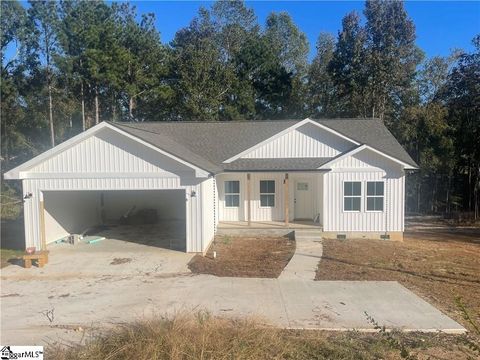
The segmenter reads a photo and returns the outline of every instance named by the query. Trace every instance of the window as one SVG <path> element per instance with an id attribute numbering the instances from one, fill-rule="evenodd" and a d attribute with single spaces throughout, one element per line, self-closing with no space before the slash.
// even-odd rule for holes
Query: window
<path id="1" fill-rule="evenodd" d="M 239 207 L 240 199 L 240 182 L 238 181 L 225 181 L 225 206 L 228 207 Z"/>
<path id="2" fill-rule="evenodd" d="M 308 191 L 308 183 L 303 182 L 299 182 L 298 184 L 297 182 L 297 190 L 302 191 Z"/>
<path id="3" fill-rule="evenodd" d="M 361 182 L 344 182 L 344 211 L 361 211 Z"/>
<path id="4" fill-rule="evenodd" d="M 275 205 L 275 181 L 273 180 L 261 180 L 260 183 L 260 206 L 263 207 L 274 207 Z"/>
<path id="5" fill-rule="evenodd" d="M 383 211 L 384 205 L 384 182 L 380 181 L 378 182 L 367 182 L 367 191 L 366 198 L 367 202 L 366 207 L 367 205 L 367 211 Z"/>

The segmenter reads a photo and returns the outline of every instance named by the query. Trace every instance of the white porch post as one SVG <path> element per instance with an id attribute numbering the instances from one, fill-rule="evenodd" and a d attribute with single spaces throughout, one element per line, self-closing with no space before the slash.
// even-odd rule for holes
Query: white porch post
<path id="1" fill-rule="evenodd" d="M 248 226 L 251 226 L 251 177 L 250 173 L 247 173 L 247 184 L 246 188 L 247 204 L 247 218 Z"/>
<path id="2" fill-rule="evenodd" d="M 285 226 L 288 227 L 289 225 L 289 177 L 288 173 L 285 173 L 284 186 L 284 206 Z"/>

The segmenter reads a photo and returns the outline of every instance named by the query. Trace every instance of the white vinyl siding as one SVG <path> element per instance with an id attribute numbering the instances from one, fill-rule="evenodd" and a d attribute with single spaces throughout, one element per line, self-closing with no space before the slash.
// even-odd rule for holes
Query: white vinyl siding
<path id="1" fill-rule="evenodd" d="M 353 144 L 346 140 L 334 135 L 330 132 L 312 124 L 306 124 L 284 134 L 277 138 L 262 145 L 243 155 L 242 158 L 287 158 L 310 157 L 333 157 L 352 148 Z"/>
<path id="2" fill-rule="evenodd" d="M 324 231 L 351 232 L 367 232 L 404 231 L 404 211 L 405 177 L 403 171 L 392 172 L 376 171 L 353 171 L 334 171 L 323 174 L 323 205 L 324 209 L 323 218 L 323 225 Z M 363 183 L 370 181 L 384 181 L 384 212 L 367 212 L 369 211 L 351 212 L 347 212 L 343 211 L 343 183 L 346 181 L 359 181 Z"/>

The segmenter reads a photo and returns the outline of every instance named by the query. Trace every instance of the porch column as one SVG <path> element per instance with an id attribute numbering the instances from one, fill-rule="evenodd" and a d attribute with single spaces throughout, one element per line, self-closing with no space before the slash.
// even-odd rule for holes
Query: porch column
<path id="1" fill-rule="evenodd" d="M 247 218 L 248 226 L 251 226 L 251 177 L 250 173 L 247 173 L 247 184 L 246 188 L 247 204 Z"/>
<path id="2" fill-rule="evenodd" d="M 285 226 L 288 227 L 289 225 L 289 178 L 288 173 L 285 173 L 284 186 L 284 210 L 285 222 Z"/>
<path id="3" fill-rule="evenodd" d="M 41 246 L 40 250 L 45 251 L 46 249 L 46 239 L 45 218 L 45 210 L 43 193 L 41 192 L 40 191 L 39 208 L 40 236 L 40 240 Z"/>

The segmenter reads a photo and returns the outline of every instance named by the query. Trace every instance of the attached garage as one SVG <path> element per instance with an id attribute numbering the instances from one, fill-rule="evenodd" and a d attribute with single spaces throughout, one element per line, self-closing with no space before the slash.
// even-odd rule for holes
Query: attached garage
<path id="1" fill-rule="evenodd" d="M 5 178 L 22 180 L 24 195 L 25 247 L 35 246 L 38 250 L 69 234 L 79 234 L 92 227 L 103 225 L 112 237 L 119 237 L 124 241 L 142 242 L 148 245 L 165 247 L 188 252 L 205 252 L 213 238 L 215 229 L 215 218 L 212 209 L 215 188 L 214 181 L 209 172 L 170 154 L 160 146 L 142 140 L 108 123 L 101 123 L 5 174 Z M 121 222 L 128 213 L 130 220 Z M 168 149 L 168 141 L 162 146 Z"/>
<path id="2" fill-rule="evenodd" d="M 186 251 L 186 195 L 185 190 L 132 190 L 116 191 L 43 191 L 45 223 L 45 236 L 47 244 L 61 239 L 70 234 L 99 234 L 114 239 L 138 243 L 180 251 Z"/>

